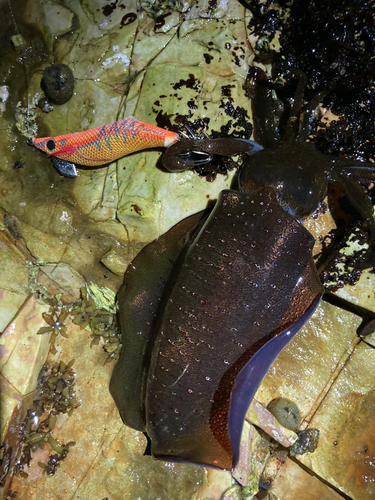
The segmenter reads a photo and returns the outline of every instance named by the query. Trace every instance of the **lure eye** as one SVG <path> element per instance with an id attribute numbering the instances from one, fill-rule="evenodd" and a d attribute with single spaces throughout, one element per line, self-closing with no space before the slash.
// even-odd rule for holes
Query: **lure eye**
<path id="1" fill-rule="evenodd" d="M 55 142 L 51 139 L 47 141 L 46 146 L 49 151 L 53 151 L 55 148 Z"/>

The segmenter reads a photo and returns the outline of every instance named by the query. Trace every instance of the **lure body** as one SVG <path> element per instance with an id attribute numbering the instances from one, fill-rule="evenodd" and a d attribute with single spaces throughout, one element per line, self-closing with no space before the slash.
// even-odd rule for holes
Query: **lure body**
<path id="1" fill-rule="evenodd" d="M 77 164 L 87 166 L 100 166 L 114 161 L 128 154 L 145 149 L 159 147 L 167 147 L 177 140 L 178 134 L 137 120 L 132 115 L 128 118 L 85 131 L 53 137 L 32 138 L 29 143 L 51 156 L 72 164 Z"/>

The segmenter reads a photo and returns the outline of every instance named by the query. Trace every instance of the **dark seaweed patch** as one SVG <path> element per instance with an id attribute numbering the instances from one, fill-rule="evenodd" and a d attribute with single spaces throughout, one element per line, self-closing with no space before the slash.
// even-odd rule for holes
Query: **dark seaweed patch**
<path id="1" fill-rule="evenodd" d="M 230 117 L 234 119 L 233 122 L 230 120 L 228 123 L 229 128 L 233 124 L 234 127 L 244 129 L 243 135 L 248 138 L 252 135 L 253 127 L 250 121 L 250 117 L 245 109 L 239 106 L 233 106 L 233 99 L 227 99 L 221 103 L 219 107 L 223 109 L 226 114 Z"/>
<path id="2" fill-rule="evenodd" d="M 191 99 L 187 102 L 187 104 L 189 108 L 194 110 L 198 108 L 198 107 L 195 102 L 193 98 Z"/>
<path id="3" fill-rule="evenodd" d="M 142 210 L 138 205 L 134 204 L 132 204 L 131 206 L 131 210 L 132 208 L 137 214 L 141 216 L 142 214 L 143 216 L 143 212 Z"/>
<path id="4" fill-rule="evenodd" d="M 231 89 L 235 87 L 234 85 L 223 85 L 221 88 L 221 95 L 227 97 L 231 97 Z"/>
<path id="5" fill-rule="evenodd" d="M 277 9 L 271 0 L 263 4 L 253 1 L 243 2 L 254 14 L 249 27 L 259 36 L 271 42 L 276 32 L 280 32 L 281 49 L 279 53 L 271 52 L 268 47 L 263 54 L 270 55 L 273 60 L 273 79 L 286 82 L 277 89 L 279 98 L 284 101 L 293 97 L 296 83 L 290 76 L 296 69 L 305 73 L 307 81 L 304 99 L 308 101 L 320 91 L 325 91 L 324 106 L 331 108 L 336 115 L 345 115 L 346 125 L 341 121 L 319 131 L 316 141 L 317 148 L 325 154 L 342 155 L 368 160 L 374 157 L 375 151 L 373 139 L 375 132 L 374 116 L 375 112 L 375 89 L 374 82 L 375 68 L 373 56 L 375 35 L 374 6 L 373 1 L 355 0 L 328 0 L 324 3 L 304 0 L 291 4 L 285 0 L 281 0 Z M 257 56 L 262 60 L 262 52 Z"/>
<path id="6" fill-rule="evenodd" d="M 106 16 L 110 16 L 112 14 L 116 7 L 118 2 L 118 0 L 113 0 L 115 1 L 111 3 L 108 5 L 104 5 L 106 6 L 102 7 L 103 14 Z"/>
<path id="7" fill-rule="evenodd" d="M 203 54 L 203 55 L 205 59 L 206 64 L 210 64 L 213 58 L 214 57 L 206 53 Z"/>
<path id="8" fill-rule="evenodd" d="M 238 55 L 233 52 L 232 51 L 233 60 L 235 64 L 239 67 L 241 66 L 241 59 Z"/>
<path id="9" fill-rule="evenodd" d="M 174 90 L 178 90 L 182 88 L 184 86 L 190 89 L 197 90 L 195 91 L 200 91 L 200 83 L 198 79 L 196 79 L 194 75 L 190 73 L 188 79 L 184 80 L 182 79 L 178 82 L 177 82 L 171 86 Z"/>

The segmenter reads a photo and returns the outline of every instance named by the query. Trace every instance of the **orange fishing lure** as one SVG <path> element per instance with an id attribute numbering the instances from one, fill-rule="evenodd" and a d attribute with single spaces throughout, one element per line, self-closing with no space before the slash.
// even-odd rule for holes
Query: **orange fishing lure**
<path id="1" fill-rule="evenodd" d="M 86 131 L 63 135 L 54 137 L 32 138 L 29 143 L 51 156 L 68 162 L 86 166 L 97 166 L 109 163 L 131 153 L 144 149 L 158 147 L 167 147 L 177 140 L 178 134 L 158 127 L 141 122 L 130 116 L 128 118 Z"/>

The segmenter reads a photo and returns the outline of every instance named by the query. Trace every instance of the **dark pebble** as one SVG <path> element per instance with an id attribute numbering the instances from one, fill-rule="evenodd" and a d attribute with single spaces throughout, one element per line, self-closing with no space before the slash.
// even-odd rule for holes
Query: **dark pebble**
<path id="1" fill-rule="evenodd" d="M 55 104 L 61 105 L 69 101 L 73 94 L 74 90 L 74 78 L 71 70 L 66 64 L 58 64 L 47 67 L 44 71 L 43 77 L 41 82 L 41 86 L 48 100 Z"/>

